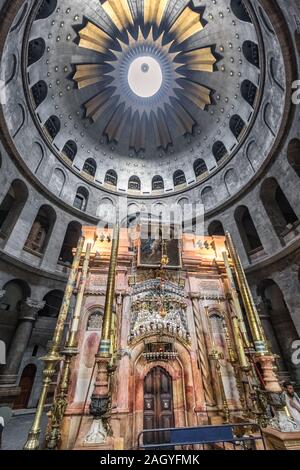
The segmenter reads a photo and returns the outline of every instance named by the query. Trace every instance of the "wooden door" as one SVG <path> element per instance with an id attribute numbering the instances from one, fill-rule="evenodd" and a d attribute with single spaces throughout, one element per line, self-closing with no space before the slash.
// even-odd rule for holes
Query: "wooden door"
<path id="1" fill-rule="evenodd" d="M 168 373 L 161 367 L 156 367 L 151 370 L 146 377 L 144 383 L 144 430 L 151 429 L 169 428 L 174 427 L 173 392 L 172 389 L 172 379 Z M 145 434 L 144 444 L 155 444 L 168 442 L 168 432 L 161 432 L 157 433 Z"/>
<path id="2" fill-rule="evenodd" d="M 27 407 L 31 393 L 35 378 L 36 372 L 36 366 L 33 364 L 29 364 L 24 368 L 20 381 L 19 386 L 21 389 L 19 397 L 17 399 L 14 404 L 13 408 L 16 409 L 22 409 L 27 408 Z"/>

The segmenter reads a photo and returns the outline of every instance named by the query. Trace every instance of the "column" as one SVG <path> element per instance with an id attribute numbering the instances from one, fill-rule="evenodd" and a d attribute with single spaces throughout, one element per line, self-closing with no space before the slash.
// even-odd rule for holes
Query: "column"
<path id="1" fill-rule="evenodd" d="M 11 384 L 11 385 L 15 384 L 22 359 L 29 342 L 38 313 L 44 306 L 46 302 L 39 302 L 33 299 L 29 298 L 21 304 L 19 322 L 12 341 L 7 359 L 7 363 L 0 378 L 0 383 Z"/>

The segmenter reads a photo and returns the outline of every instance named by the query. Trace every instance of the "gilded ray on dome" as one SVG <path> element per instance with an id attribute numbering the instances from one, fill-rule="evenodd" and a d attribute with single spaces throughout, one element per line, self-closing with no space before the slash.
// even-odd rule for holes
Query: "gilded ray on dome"
<path id="1" fill-rule="evenodd" d="M 98 83 L 107 81 L 107 76 L 105 76 L 105 66 L 97 64 L 80 64 L 76 66 L 76 72 L 74 76 L 74 80 L 76 80 L 79 89 Z"/>
<path id="2" fill-rule="evenodd" d="M 106 0 L 105 2 L 101 2 L 103 8 L 105 12 L 110 18 L 114 25 L 120 30 L 125 29 L 129 26 L 134 24 L 134 22 L 130 8 L 127 0 Z"/>
<path id="3" fill-rule="evenodd" d="M 184 53 L 184 58 L 186 61 L 186 66 L 189 70 L 200 71 L 213 72 L 215 63 L 216 63 L 216 58 L 213 53 L 211 47 L 206 47 L 208 48 L 196 49 L 196 50 Z"/>
<path id="4" fill-rule="evenodd" d="M 197 13 L 187 6 L 180 14 L 169 30 L 170 33 L 174 33 L 176 38 L 176 43 L 181 43 L 195 34 L 200 32 L 203 30 L 203 26 L 201 22 L 201 17 L 200 13 Z"/>
<path id="5" fill-rule="evenodd" d="M 167 7 L 169 3 L 169 0 L 144 0 L 144 23 L 147 24 L 155 24 L 158 26 L 160 26 L 164 16 Z"/>
<path id="6" fill-rule="evenodd" d="M 200 12 L 194 10 L 188 5 L 184 5 L 172 21 L 168 21 L 165 15 L 171 0 L 144 0 L 143 5 L 142 18 L 132 11 L 128 0 L 108 0 L 100 3 L 120 35 L 113 36 L 110 29 L 92 23 L 88 20 L 84 27 L 79 32 L 79 48 L 92 50 L 99 54 L 99 63 L 75 65 L 75 73 L 73 77 L 79 89 L 90 88 L 93 84 L 93 94 L 98 85 L 98 93 L 85 101 L 86 117 L 98 123 L 109 142 L 119 142 L 123 133 L 129 135 L 128 146 L 138 152 L 146 149 L 147 138 L 166 151 L 178 135 L 191 134 L 200 117 L 192 115 L 186 104 L 186 98 L 198 108 L 199 112 L 204 112 L 211 103 L 211 89 L 202 84 L 201 74 L 215 71 L 216 58 L 211 47 L 195 47 L 195 42 L 191 51 L 188 47 L 188 39 L 203 31 Z M 192 82 L 188 72 L 197 73 Z M 169 119 L 176 123 L 175 127 L 168 125 Z M 131 128 L 130 133 L 126 132 L 126 127 Z M 160 83 L 158 75 L 162 77 Z"/>
<path id="7" fill-rule="evenodd" d="M 104 53 L 107 52 L 108 46 L 111 39 L 109 35 L 103 30 L 92 23 L 88 22 L 84 28 L 79 32 L 80 41 L 79 42 L 80 47 L 96 51 L 100 53 Z"/>

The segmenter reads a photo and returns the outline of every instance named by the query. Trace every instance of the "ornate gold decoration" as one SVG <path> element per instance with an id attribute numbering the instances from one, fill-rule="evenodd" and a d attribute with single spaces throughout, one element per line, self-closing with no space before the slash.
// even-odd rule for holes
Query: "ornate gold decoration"
<path id="1" fill-rule="evenodd" d="M 241 295 L 247 314 L 252 335 L 256 352 L 259 355 L 268 355 L 267 345 L 266 345 L 264 336 L 262 332 L 262 327 L 259 316 L 254 303 L 253 299 L 241 262 L 234 245 L 231 236 L 227 231 L 226 235 L 226 239 L 228 248 L 234 267 Z"/>
<path id="2" fill-rule="evenodd" d="M 111 27 L 94 24 L 89 20 L 79 32 L 79 47 L 98 53 L 99 63 L 76 64 L 74 78 L 80 90 L 98 84 L 97 93 L 85 103 L 86 117 L 95 122 L 106 117 L 106 125 L 104 132 L 109 141 L 119 141 L 126 126 L 130 131 L 129 146 L 137 152 L 146 148 L 147 128 L 151 127 L 157 148 L 167 149 L 173 142 L 175 129 L 180 135 L 191 134 L 197 121 L 191 114 L 184 100 L 189 100 L 198 110 L 205 110 L 211 103 L 211 90 L 202 84 L 201 73 L 213 72 L 216 59 L 211 47 L 200 47 L 195 37 L 202 32 L 204 28 L 199 11 L 183 5 L 176 16 L 171 21 L 168 13 L 171 6 L 171 0 L 144 0 L 142 16 L 132 11 L 127 0 L 107 0 L 100 5 L 111 22 Z M 144 99 L 131 95 L 127 77 L 128 67 L 134 58 L 149 55 L 158 61 L 163 72 L 163 84 L 161 90 L 150 99 Z M 169 119 L 175 122 L 176 126 L 169 126 Z"/>
<path id="3" fill-rule="evenodd" d="M 74 357 L 78 354 L 77 341 L 77 334 L 84 296 L 89 268 L 92 244 L 88 242 L 87 246 L 81 274 L 80 285 L 76 300 L 76 303 L 69 333 L 65 348 L 62 352 L 64 356 L 64 361 L 59 385 L 57 393 L 51 409 L 50 423 L 46 437 L 47 448 L 51 450 L 57 449 L 61 438 L 61 433 L 60 429 L 67 406 L 67 400 L 69 387 L 71 363 L 73 357 Z"/>
<path id="4" fill-rule="evenodd" d="M 211 370 L 207 353 L 207 345 L 206 343 L 203 323 L 205 320 L 201 314 L 199 305 L 199 301 L 197 298 L 193 298 L 192 301 L 194 314 L 197 343 L 200 361 L 201 372 L 203 377 L 203 382 L 206 405 L 213 406 L 215 402 L 212 384 Z"/>
<path id="5" fill-rule="evenodd" d="M 93 393 L 91 398 L 90 409 L 90 413 L 94 418 L 91 429 L 86 437 L 85 442 L 90 443 L 99 443 L 99 438 L 103 443 L 109 434 L 110 429 L 109 422 L 111 414 L 111 392 L 110 392 L 112 376 L 115 369 L 112 361 L 114 346 L 115 333 L 113 330 L 114 326 L 113 317 L 113 311 L 115 296 L 115 282 L 117 266 L 120 235 L 120 227 L 118 221 L 114 227 L 107 286 L 101 339 L 100 343 L 99 350 L 96 356 L 96 379 Z"/>
<path id="6" fill-rule="evenodd" d="M 49 351 L 46 357 L 42 358 L 46 364 L 43 373 L 43 385 L 35 415 L 34 421 L 31 428 L 26 442 L 24 446 L 24 450 L 38 450 L 39 446 L 40 428 L 40 424 L 50 385 L 55 372 L 56 365 L 61 359 L 58 351 L 60 348 L 65 324 L 67 317 L 79 267 L 82 252 L 84 243 L 84 239 L 82 236 L 79 241 L 78 245 L 67 284 L 53 337 Z"/>

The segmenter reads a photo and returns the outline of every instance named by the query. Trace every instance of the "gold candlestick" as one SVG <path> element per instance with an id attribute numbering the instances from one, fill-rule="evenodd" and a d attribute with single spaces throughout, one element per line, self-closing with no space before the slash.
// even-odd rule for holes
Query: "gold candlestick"
<path id="1" fill-rule="evenodd" d="M 222 376 L 221 363 L 220 361 L 224 359 L 223 353 L 218 351 L 216 347 L 213 332 L 211 327 L 210 318 L 208 312 L 208 306 L 205 306 L 207 317 L 212 346 L 212 349 L 209 355 L 209 359 L 215 364 L 215 369 L 217 374 L 217 378 L 221 395 L 222 403 L 222 409 L 225 423 L 229 423 L 230 419 L 230 413 Z"/>
<path id="2" fill-rule="evenodd" d="M 72 297 L 78 271 L 85 238 L 81 237 L 79 241 L 78 245 L 65 291 L 61 307 L 57 321 L 50 349 L 46 357 L 41 358 L 45 363 L 43 374 L 43 385 L 35 415 L 34 421 L 31 428 L 26 442 L 24 446 L 24 450 L 36 450 L 39 448 L 40 424 L 50 385 L 53 377 L 55 373 L 55 369 L 57 364 L 61 358 L 58 352 L 60 348 L 65 324 L 69 309 L 71 298 Z"/>
<path id="3" fill-rule="evenodd" d="M 229 300 L 232 312 L 231 318 L 235 343 L 239 361 L 240 367 L 245 371 L 249 371 L 251 367 L 245 352 L 244 343 L 242 333 L 247 342 L 247 337 L 246 328 L 243 319 L 237 291 L 236 291 L 227 253 L 224 252 L 223 255 L 224 262 L 228 280 L 230 292 L 230 296 Z"/>
<path id="4" fill-rule="evenodd" d="M 268 350 L 262 332 L 262 326 L 253 299 L 241 262 L 239 257 L 234 246 L 232 239 L 229 233 L 227 231 L 226 236 L 227 244 L 230 255 L 234 265 L 235 270 L 240 291 L 247 314 L 252 335 L 254 343 L 255 350 L 257 355 L 269 355 Z"/>
<path id="5" fill-rule="evenodd" d="M 241 295 L 245 307 L 254 344 L 255 352 L 254 361 L 260 364 L 264 381 L 266 391 L 273 393 L 281 393 L 281 388 L 275 370 L 275 357 L 268 349 L 263 331 L 263 329 L 257 310 L 254 303 L 250 288 L 247 281 L 245 273 L 238 255 L 235 248 L 230 234 L 227 231 L 226 236 L 228 249 L 233 262 L 234 267 Z"/>
<path id="6" fill-rule="evenodd" d="M 109 413 L 111 396 L 110 394 L 111 374 L 112 372 L 110 367 L 111 363 L 112 328 L 113 324 L 113 310 L 115 294 L 115 283 L 118 255 L 120 232 L 120 227 L 118 221 L 114 227 L 111 255 L 106 293 L 102 334 L 99 350 L 96 356 L 97 370 L 95 385 L 90 406 L 90 413 L 94 418 L 91 429 L 86 437 L 85 442 L 90 444 L 94 443 L 105 442 L 109 429 Z"/>
<path id="7" fill-rule="evenodd" d="M 52 406 L 49 430 L 46 437 L 47 449 L 52 450 L 57 449 L 61 436 L 60 428 L 62 423 L 67 405 L 67 399 L 69 387 L 71 360 L 78 354 L 77 343 L 77 334 L 84 296 L 89 268 L 92 245 L 90 242 L 86 249 L 85 258 L 83 263 L 79 289 L 76 300 L 76 303 L 72 320 L 71 327 L 65 348 L 62 352 L 65 358 L 61 374 L 61 378 L 56 397 Z"/>

